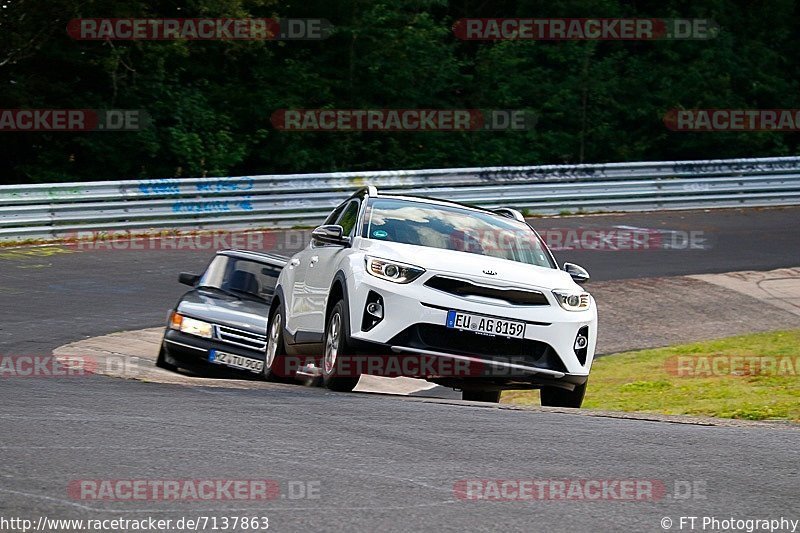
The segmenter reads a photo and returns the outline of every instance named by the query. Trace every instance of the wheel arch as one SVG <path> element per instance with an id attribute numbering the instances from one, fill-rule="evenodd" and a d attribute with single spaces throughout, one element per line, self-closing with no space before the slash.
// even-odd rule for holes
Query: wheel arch
<path id="1" fill-rule="evenodd" d="M 335 275 L 329 291 L 326 304 L 325 319 L 326 326 L 332 310 L 339 300 L 344 300 L 345 310 L 348 314 L 347 319 L 348 325 L 350 321 L 349 318 L 350 309 L 348 291 L 346 280 L 344 272 L 340 270 Z M 346 331 L 347 337 L 350 338 L 350 331 Z"/>
<path id="2" fill-rule="evenodd" d="M 268 321 L 272 316 L 272 315 L 279 306 L 285 301 L 284 298 L 283 290 L 281 286 L 276 286 L 272 299 L 270 303 L 268 314 Z"/>

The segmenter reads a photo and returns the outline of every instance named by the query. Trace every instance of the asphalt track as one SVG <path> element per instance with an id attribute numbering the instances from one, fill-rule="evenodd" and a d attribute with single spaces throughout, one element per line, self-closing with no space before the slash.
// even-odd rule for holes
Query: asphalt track
<path id="1" fill-rule="evenodd" d="M 222 390 L 133 382 L 96 376 L 76 378 L 7 379 L 0 382 L 0 451 L 0 517 L 48 518 L 175 518 L 200 515 L 269 515 L 271 530 L 360 530 L 661 531 L 661 517 L 671 517 L 677 531 L 679 516 L 800 519 L 800 454 L 797 428 L 767 427 L 722 427 L 590 416 L 542 410 L 514 410 L 448 401 L 363 394 L 336 394 L 324 390 L 280 385 L 260 390 Z M 178 270 L 202 270 L 210 254 L 204 250 L 82 250 L 53 248 L 0 249 L 0 354 L 43 354 L 70 341 L 115 331 L 158 326 L 182 290 L 175 280 Z M 535 220 L 536 228 L 647 228 L 661 235 L 702 231 L 698 249 L 570 250 L 555 252 L 559 260 L 581 263 L 599 280 L 795 267 L 800 261 L 800 208 L 659 213 Z M 74 500 L 66 490 L 71 479 L 266 479 L 277 479 L 286 498 L 255 502 L 111 502 Z M 453 488 L 462 479 L 602 480 L 652 480 L 668 494 L 644 501 L 464 501 Z M 318 483 L 320 498 L 292 500 L 287 492 L 290 482 Z M 700 488 L 700 494 L 684 500 L 687 485 Z"/>

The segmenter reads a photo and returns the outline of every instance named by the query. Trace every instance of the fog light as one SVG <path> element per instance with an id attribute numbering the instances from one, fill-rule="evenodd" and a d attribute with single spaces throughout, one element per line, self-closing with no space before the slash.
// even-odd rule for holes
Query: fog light
<path id="1" fill-rule="evenodd" d="M 588 326 L 582 326 L 579 330 L 576 336 L 573 347 L 575 353 L 581 365 L 585 365 L 587 359 L 589 338 L 588 340 L 589 330 Z"/>
<path id="2" fill-rule="evenodd" d="M 366 309 L 367 313 L 379 320 L 383 318 L 383 309 L 380 303 L 376 302 L 372 302 L 366 305 Z"/>
<path id="3" fill-rule="evenodd" d="M 369 331 L 374 328 L 377 324 L 381 322 L 384 317 L 384 305 L 381 295 L 374 291 L 369 291 L 366 302 L 362 319 L 361 331 Z"/>
<path id="4" fill-rule="evenodd" d="M 578 335 L 575 341 L 574 348 L 576 350 L 581 350 L 587 347 L 588 343 L 588 339 L 584 336 L 580 335 Z"/>

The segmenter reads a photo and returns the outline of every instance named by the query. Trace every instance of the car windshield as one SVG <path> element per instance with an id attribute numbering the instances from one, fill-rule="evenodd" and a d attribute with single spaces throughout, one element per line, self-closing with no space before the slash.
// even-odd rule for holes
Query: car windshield
<path id="1" fill-rule="evenodd" d="M 454 206 L 446 206 L 401 199 L 378 198 L 371 201 L 364 218 L 363 237 L 378 240 L 460 251 L 510 260 L 545 267 L 554 268 L 550 255 L 534 231 L 524 223 L 498 215 Z"/>
<path id="2" fill-rule="evenodd" d="M 242 297 L 253 299 L 270 300 L 273 294 L 279 272 L 278 268 L 255 261 L 224 255 L 218 255 L 213 260 L 199 282 L 198 286 L 218 289 Z"/>

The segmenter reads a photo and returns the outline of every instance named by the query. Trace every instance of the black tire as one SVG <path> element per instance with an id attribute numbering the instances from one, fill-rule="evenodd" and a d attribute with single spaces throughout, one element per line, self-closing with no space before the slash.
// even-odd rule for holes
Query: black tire
<path id="1" fill-rule="evenodd" d="M 343 300 L 339 300 L 331 311 L 326 324 L 324 343 L 324 350 L 321 363 L 323 383 L 328 389 L 341 392 L 351 392 L 357 384 L 361 375 L 340 375 L 342 357 L 347 357 L 350 353 L 347 342 L 347 333 L 349 329 L 349 322 L 346 308 Z"/>
<path id="2" fill-rule="evenodd" d="M 580 408 L 584 398 L 588 381 L 580 385 L 576 386 L 574 390 L 570 391 L 563 389 L 552 387 L 542 387 L 540 394 L 542 406 L 557 407 Z"/>
<path id="3" fill-rule="evenodd" d="M 166 355 L 163 346 L 162 346 L 159 352 L 155 365 L 159 368 L 173 372 L 178 372 L 178 367 L 166 361 Z"/>
<path id="4" fill-rule="evenodd" d="M 491 403 L 499 403 L 501 391 L 487 390 L 462 390 L 462 400 L 469 401 L 475 401 Z"/>
<path id="5" fill-rule="evenodd" d="M 267 328 L 267 345 L 265 349 L 265 363 L 261 373 L 263 378 L 268 381 L 275 382 L 287 382 L 291 381 L 292 373 L 287 367 L 286 352 L 283 333 L 284 325 L 284 314 L 282 306 L 280 304 L 270 316 Z M 274 348 L 274 354 L 270 354 Z"/>

